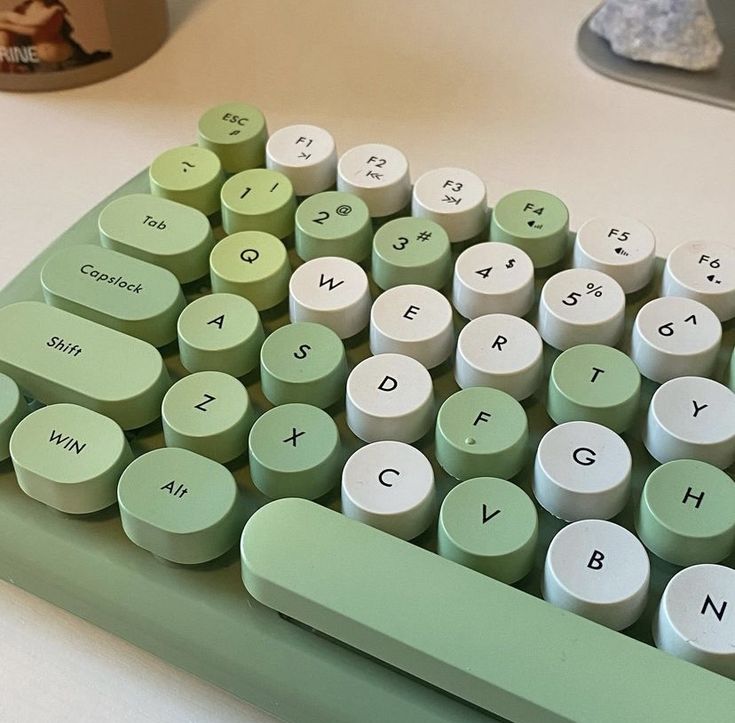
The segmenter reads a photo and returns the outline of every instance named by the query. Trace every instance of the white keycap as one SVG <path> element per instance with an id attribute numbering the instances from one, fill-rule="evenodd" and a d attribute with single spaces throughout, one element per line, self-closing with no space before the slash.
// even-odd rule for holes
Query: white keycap
<path id="1" fill-rule="evenodd" d="M 657 648 L 735 680 L 735 570 L 722 565 L 710 564 L 701 564 L 685 568 L 672 577 L 663 593 L 653 625 L 653 635 Z"/>
<path id="2" fill-rule="evenodd" d="M 596 270 L 575 268 L 562 271 L 551 277 L 544 285 L 539 306 L 538 329 L 543 339 L 551 346 L 562 351 L 579 344 L 592 343 L 614 346 L 622 334 L 624 323 L 625 295 L 619 284 L 607 275 Z"/>
<path id="3" fill-rule="evenodd" d="M 569 524 L 554 537 L 547 551 L 542 586 L 543 597 L 552 604 L 588 618 L 615 630 L 627 628 L 639 618 L 645 606 L 649 586 L 650 568 L 649 558 L 641 542 L 625 528 L 604 520 L 583 520 Z"/>
<path id="4" fill-rule="evenodd" d="M 337 158 L 335 142 L 330 133 L 324 129 L 314 125 L 300 124 L 281 128 L 269 137 L 266 147 L 266 168 L 282 173 L 288 177 L 297 196 L 308 196 L 324 191 L 334 186 L 337 172 Z"/>
<path id="5" fill-rule="evenodd" d="M 486 187 L 484 183 L 476 174 L 461 168 L 448 167 L 431 170 L 423 174 L 414 185 L 412 201 L 412 216 L 428 218 L 440 224 L 446 231 L 451 242 L 459 242 L 476 237 L 485 230 L 488 216 Z"/>
<path id="6" fill-rule="evenodd" d="M 650 301 L 641 308 L 636 317 L 631 338 L 631 357 L 643 375 L 652 380 L 661 383 L 682 375 L 708 376 L 715 364 L 722 337 L 722 330 L 720 322 L 714 313 L 707 307 L 695 300 L 681 297 L 661 297 Z"/>
<path id="7" fill-rule="evenodd" d="M 471 319 L 487 314 L 496 313 L 504 313 L 522 317 L 530 310 L 534 300 L 534 268 L 530 257 L 522 250 L 514 246 L 499 242 L 488 242 L 473 245 L 460 254 L 455 264 L 452 294 L 452 302 L 457 311 L 466 318 Z"/>
<path id="8" fill-rule="evenodd" d="M 655 236 L 646 225 L 635 219 L 626 217 L 596 217 L 585 222 L 577 232 L 573 256 L 573 263 L 575 267 L 594 269 L 606 273 L 620 284 L 626 294 L 639 290 L 649 283 L 653 273 L 655 257 Z"/>
<path id="9" fill-rule="evenodd" d="M 538 447 L 534 466 L 533 490 L 537 500 L 551 514 L 565 521 L 573 521 L 585 519 L 609 519 L 620 513 L 629 498 L 632 463 L 631 453 L 622 438 L 609 428 L 595 423 L 583 421 L 573 421 L 554 427 L 545 434 Z"/>
<path id="10" fill-rule="evenodd" d="M 735 316 L 735 248 L 715 242 L 685 242 L 671 251 L 667 259 L 662 280 L 662 294 L 669 296 L 682 296 L 695 299 L 712 309 L 721 321 L 725 321 Z"/>
<path id="11" fill-rule="evenodd" d="M 434 397 L 431 377 L 424 366 L 412 358 L 397 354 L 383 354 L 365 359 L 354 368 L 348 377 L 346 393 L 346 417 L 348 426 L 356 436 L 365 441 L 395 440 L 410 443 L 417 440 L 429 431 L 434 421 Z"/>
<path id="12" fill-rule="evenodd" d="M 461 388 L 484 386 L 497 388 L 509 394 L 519 401 L 525 399 L 535 392 L 541 381 L 543 373 L 543 344 L 537 330 L 525 320 L 508 314 L 490 314 L 473 319 L 462 330 L 458 338 L 455 365 L 455 379 Z"/>
<path id="13" fill-rule="evenodd" d="M 358 333 L 368 325 L 371 301 L 366 273 L 358 264 L 345 258 L 337 257 L 321 257 L 307 262 L 295 270 L 289 281 L 289 314 L 292 322 L 307 321 L 321 324 L 330 328 L 342 339 L 348 338 Z"/>
<path id="14" fill-rule="evenodd" d="M 341 495 L 343 514 L 403 539 L 410 540 L 426 530 L 434 520 L 435 508 L 435 495 L 434 476 L 431 464 L 420 451 L 405 443 L 393 441 L 379 441 L 360 448 L 349 458 L 343 469 Z"/>
<path id="15" fill-rule="evenodd" d="M 454 348 L 454 337 L 451 304 L 440 292 L 425 286 L 409 284 L 391 288 L 381 294 L 373 304 L 370 317 L 370 348 L 373 354 L 396 353 L 412 357 L 429 369 L 433 368 L 444 362 L 451 355 Z"/>
<path id="16" fill-rule="evenodd" d="M 362 199 L 368 207 L 371 217 L 384 217 L 398 212 L 406 207 L 410 201 L 411 191 L 408 162 L 402 152 L 392 146 L 381 144 L 367 144 L 351 148 L 339 158 L 337 184 L 338 190 L 352 193 Z"/>
<path id="17" fill-rule="evenodd" d="M 675 459 L 696 459 L 726 470 L 735 460 L 735 393 L 720 383 L 706 378 L 688 376 L 675 378 L 663 384 L 654 394 L 648 410 L 647 421 L 643 433 L 643 441 L 650 454 L 660 462 L 664 463 Z"/>

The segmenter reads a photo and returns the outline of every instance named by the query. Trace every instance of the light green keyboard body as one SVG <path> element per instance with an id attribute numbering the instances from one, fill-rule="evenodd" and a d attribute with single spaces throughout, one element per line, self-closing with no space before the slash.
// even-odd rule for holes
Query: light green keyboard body
<path id="1" fill-rule="evenodd" d="M 336 631 L 349 645 L 341 645 L 310 629 L 319 626 L 318 604 L 308 609 L 286 594 L 281 596 L 283 616 L 256 601 L 244 588 L 238 547 L 213 562 L 191 567 L 166 564 L 130 542 L 122 530 L 117 506 L 81 518 L 62 514 L 26 496 L 18 487 L 10 460 L 0 463 L 0 575 L 7 580 L 284 719 L 296 721 L 475 721 L 494 719 L 481 706 L 514 720 L 661 721 L 727 721 L 735 710 L 735 683 L 654 649 L 651 634 L 651 620 L 666 582 L 679 569 L 651 555 L 651 588 L 645 613 L 631 628 L 620 634 L 552 607 L 538 598 L 546 546 L 565 524 L 539 509 L 539 542 L 532 572 L 512 589 L 444 560 L 436 568 L 412 546 L 436 550 L 435 527 L 410 544 L 381 534 L 336 516 L 323 519 L 307 512 L 313 536 L 298 531 L 300 506 L 281 502 L 268 509 L 273 521 L 282 508 L 285 515 L 262 532 L 263 536 L 293 533 L 303 593 L 319 595 L 319 585 L 310 581 L 309 567 L 320 560 L 337 578 L 349 574 L 352 566 L 366 570 L 364 584 L 343 588 L 334 603 L 338 612 L 377 610 L 375 623 L 386 622 L 379 635 L 347 621 Z M 148 191 L 148 174 L 143 172 L 78 221 L 0 293 L 0 307 L 18 301 L 43 298 L 38 276 L 46 259 L 61 248 L 98 242 L 98 214 L 112 198 Z M 453 696 L 417 679 L 443 675 L 448 660 L 461 667 L 465 652 L 467 671 L 488 671 L 502 683 L 490 698 L 462 680 Z M 634 457 L 631 499 L 616 521 L 632 530 L 635 509 L 643 484 L 655 465 L 642 446 L 638 426 L 625 436 Z M 246 461 L 241 456 L 230 467 L 242 491 L 247 518 L 269 501 L 251 482 Z M 551 426 L 541 391 L 523 404 L 529 419 L 531 450 Z M 160 421 L 127 435 L 136 454 L 163 446 Z M 457 390 L 449 363 L 432 374 L 438 403 Z M 330 533 L 344 524 L 355 550 L 362 550 L 353 562 L 330 544 Z M 433 463 L 440 501 L 456 483 L 434 463 L 433 445 L 424 439 L 418 445 Z M 727 357 L 735 342 L 735 325 L 726 323 L 715 379 L 724 379 Z M 366 330 L 346 345 L 350 367 L 370 355 Z M 289 321 L 285 302 L 262 315 L 266 335 Z M 657 294 L 657 283 L 627 300 L 626 329 L 643 303 Z M 173 379 L 184 377 L 175 341 L 161 350 Z M 334 416 L 349 452 L 362 445 L 346 426 L 343 405 Z M 254 373 L 245 379 L 251 398 L 261 410 L 269 407 Z M 515 481 L 531 496 L 532 453 Z M 421 639 L 427 629 L 434 656 L 414 653 L 410 640 Z M 395 553 L 402 574 L 373 567 L 370 560 L 389 561 Z M 533 691 L 558 708 L 519 702 L 518 697 Z M 644 380 L 639 410 L 646 410 L 655 385 Z M 467 596 L 458 599 L 453 583 L 457 577 L 468 580 Z M 204 291 L 197 282 L 183 286 L 188 300 Z M 319 502 L 339 511 L 339 490 Z M 408 637 L 403 646 L 390 642 L 397 629 Z M 556 354 L 545 348 L 546 377 Z M 407 675 L 376 660 L 384 654 Z M 254 591 L 269 587 L 261 578 L 252 582 Z M 291 245 L 289 255 L 294 268 L 300 263 Z M 360 643 L 369 656 L 356 651 L 348 643 Z M 405 556 L 397 546 L 411 547 Z M 547 614 L 555 625 L 546 629 Z M 464 324 L 455 313 L 455 326 Z"/>

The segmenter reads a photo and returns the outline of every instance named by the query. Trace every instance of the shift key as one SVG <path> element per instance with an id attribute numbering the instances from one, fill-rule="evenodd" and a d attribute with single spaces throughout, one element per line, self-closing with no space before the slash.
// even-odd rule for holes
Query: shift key
<path id="1" fill-rule="evenodd" d="M 35 301 L 17 302 L 0 309 L 0 371 L 8 375 L 31 396 L 45 404 L 72 403 L 87 407 L 113 419 L 125 430 L 138 428 L 160 417 L 161 401 L 171 382 L 160 353 L 150 344 L 59 309 Z"/>

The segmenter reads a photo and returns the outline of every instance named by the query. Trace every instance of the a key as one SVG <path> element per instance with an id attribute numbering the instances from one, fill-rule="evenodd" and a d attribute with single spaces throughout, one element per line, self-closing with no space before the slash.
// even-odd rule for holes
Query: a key
<path id="1" fill-rule="evenodd" d="M 0 373 L 0 463 L 9 457 L 9 442 L 12 432 L 20 421 L 27 415 L 29 410 L 26 401 L 14 380 L 4 374 Z"/>
<path id="2" fill-rule="evenodd" d="M 725 472 L 704 462 L 695 460 L 681 459 L 663 464 L 650 474 L 643 488 L 636 521 L 638 535 L 647 548 L 659 557 L 676 565 L 686 566 L 694 564 L 719 562 L 729 555 L 735 544 L 735 483 Z"/>
<path id="3" fill-rule="evenodd" d="M 249 438 L 249 455 L 250 473 L 253 483 L 262 493 L 271 498 L 296 497 L 315 499 L 324 495 L 338 484 L 343 461 L 338 429 L 332 418 L 323 410 L 307 404 L 293 403 L 275 407 L 258 418 L 251 430 Z"/>
<path id="4" fill-rule="evenodd" d="M 321 127 L 305 124 L 283 127 L 272 134 L 266 143 L 266 165 L 268 169 L 277 171 L 287 176 L 292 183 L 296 196 L 308 196 L 325 191 L 336 184 L 337 158 L 335 142 L 330 133 Z"/>
<path id="5" fill-rule="evenodd" d="M 0 308 L 0 370 L 13 378 L 19 386 L 43 404 L 67 402 L 87 407 L 113 419 L 125 430 L 141 427 L 159 417 L 161 401 L 170 384 L 170 378 L 159 352 L 147 343 L 64 311 L 39 302 L 29 301 L 13 304 Z"/>
<path id="6" fill-rule="evenodd" d="M 232 547 L 242 527 L 244 517 L 238 487 L 233 476 L 223 465 L 188 450 L 168 447 L 150 451 L 135 459 L 125 470 L 120 478 L 117 493 L 121 520 L 124 532 L 133 543 L 159 557 L 179 564 L 197 564 L 216 559 Z"/>
<path id="7" fill-rule="evenodd" d="M 574 522 L 561 529 L 552 540 L 547 550 L 542 585 L 543 598 L 552 604 L 616 630 L 623 630 L 635 622 L 643 612 L 647 598 L 650 574 L 650 563 L 645 549 L 638 539 L 625 528 L 605 520 L 594 519 Z"/>
<path id="8" fill-rule="evenodd" d="M 69 514 L 88 514 L 109 507 L 117 500 L 117 485 L 121 474 L 133 459 L 133 454 L 122 430 L 113 420 L 84 407 L 72 404 L 53 404 L 39 409 L 23 419 L 16 428 L 10 440 L 10 450 L 19 487 L 29 496 L 53 508 Z"/>
<path id="9" fill-rule="evenodd" d="M 370 314 L 370 349 L 373 354 L 394 353 L 409 356 L 420 362 L 429 370 L 446 361 L 454 349 L 453 313 L 450 303 L 440 292 L 425 286 L 409 284 L 392 288 L 382 293 L 373 304 Z"/>
<path id="10" fill-rule="evenodd" d="M 486 230 L 488 214 L 486 188 L 484 183 L 476 174 L 461 168 L 448 167 L 430 170 L 418 178 L 413 188 L 412 205 L 412 216 L 430 219 L 443 227 L 452 243 L 464 241 L 480 236 Z"/>
<path id="11" fill-rule="evenodd" d="M 177 319 L 186 304 L 180 283 L 171 272 L 133 257 L 95 245 L 75 245 L 63 249 L 52 255 L 44 265 L 41 272 L 41 283 L 46 303 L 146 341 L 156 347 L 164 346 L 175 339 Z"/>
<path id="12" fill-rule="evenodd" d="M 296 211 L 295 222 L 295 246 L 297 254 L 305 261 L 327 256 L 342 257 L 359 263 L 369 257 L 372 241 L 372 226 L 368 208 L 364 201 L 353 194 L 336 191 L 327 191 L 312 196 L 301 203 Z"/>
<path id="13" fill-rule="evenodd" d="M 516 485 L 505 480 L 493 477 L 477 477 L 460 483 L 451 490 L 442 503 L 439 517 L 437 550 L 440 555 L 510 585 L 524 577 L 532 569 L 538 537 L 538 519 L 535 506 L 527 494 Z"/>
<path id="14" fill-rule="evenodd" d="M 103 246 L 164 268 L 174 274 L 182 284 L 207 276 L 209 256 L 214 243 L 212 229 L 206 216 L 190 206 L 149 194 L 131 194 L 114 199 L 101 212 L 98 219 L 100 242 Z"/>
<path id="15" fill-rule="evenodd" d="M 707 378 L 686 376 L 670 380 L 656 390 L 649 406 L 646 424 L 643 431 L 643 441 L 650 454 L 661 463 L 677 459 L 693 459 L 706 462 L 722 469 L 726 469 L 735 462 L 735 393 L 720 383 Z"/>
<path id="16" fill-rule="evenodd" d="M 413 443 L 430 430 L 434 417 L 434 393 L 431 377 L 425 367 L 413 358 L 397 354 L 382 354 L 364 359 L 351 372 L 348 378 L 346 392 L 346 417 L 348 426 L 357 437 L 367 442 L 391 440 Z"/>
<path id="17" fill-rule="evenodd" d="M 586 519 L 611 519 L 621 511 L 629 498 L 632 464 L 631 453 L 623 439 L 609 428 L 595 423 L 583 421 L 572 421 L 555 426 L 543 436 L 536 452 L 533 481 L 533 492 L 540 505 L 554 516 L 568 522 Z"/>
<path id="18" fill-rule="evenodd" d="M 520 401 L 527 398 L 535 392 L 541 382 L 543 374 L 543 343 L 536 329 L 524 319 L 506 314 L 489 314 L 472 320 L 460 332 L 457 344 L 455 363 L 455 379 L 461 388 L 481 386 L 498 388 Z"/>
<path id="19" fill-rule="evenodd" d="M 406 540 L 413 539 L 426 530 L 435 518 L 435 493 L 434 476 L 431 463 L 419 450 L 403 442 L 391 441 L 378 441 L 360 448 L 350 456 L 343 469 L 341 491 L 342 510 L 344 515 Z"/>
<path id="20" fill-rule="evenodd" d="M 654 381 L 662 383 L 679 376 L 688 375 L 708 376 L 713 369 L 721 343 L 722 327 L 716 315 L 707 307 L 693 299 L 669 296 L 654 299 L 645 304 L 636 315 L 631 338 L 631 357 L 643 375 Z"/>

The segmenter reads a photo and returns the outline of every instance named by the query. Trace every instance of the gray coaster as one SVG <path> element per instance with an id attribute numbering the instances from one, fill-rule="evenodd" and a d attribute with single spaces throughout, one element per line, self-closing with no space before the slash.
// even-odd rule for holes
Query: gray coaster
<path id="1" fill-rule="evenodd" d="M 584 22 L 577 35 L 577 50 L 584 62 L 599 73 L 620 81 L 729 108 L 735 110 L 735 2 L 731 0 L 709 0 L 709 5 L 724 46 L 724 50 L 719 67 L 713 71 L 703 72 L 692 72 L 644 62 L 636 62 L 616 55 L 611 49 L 607 41 L 596 34 L 589 27 L 589 18 Z"/>

